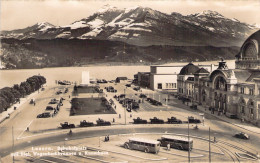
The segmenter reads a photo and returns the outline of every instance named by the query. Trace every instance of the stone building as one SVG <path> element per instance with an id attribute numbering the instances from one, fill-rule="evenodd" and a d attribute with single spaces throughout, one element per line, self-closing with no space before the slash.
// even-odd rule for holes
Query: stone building
<path id="1" fill-rule="evenodd" d="M 207 71 L 194 66 L 194 65 L 189 64 L 183 67 L 178 76 L 178 94 L 185 99 L 189 99 L 193 104 L 195 103 L 211 109 L 215 111 L 220 115 L 224 114 L 229 117 L 236 117 L 260 126 L 260 54 L 259 50 L 260 36 L 260 31 L 257 31 L 246 40 L 242 46 L 238 55 L 236 55 L 236 62 L 235 60 L 236 68 L 234 69 L 229 69 L 225 61 L 223 60 L 219 62 L 218 68 L 211 73 Z"/>

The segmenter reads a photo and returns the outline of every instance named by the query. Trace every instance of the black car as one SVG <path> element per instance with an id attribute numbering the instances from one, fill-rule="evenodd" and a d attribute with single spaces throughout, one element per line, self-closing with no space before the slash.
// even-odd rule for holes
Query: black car
<path id="1" fill-rule="evenodd" d="M 160 119 L 159 119 L 156 117 L 155 117 L 151 119 L 150 118 L 151 124 L 163 124 L 164 122 L 164 120 Z"/>
<path id="2" fill-rule="evenodd" d="M 37 114 L 37 118 L 47 118 L 51 117 L 51 114 L 48 112 L 44 113 L 42 113 L 38 115 Z"/>
<path id="3" fill-rule="evenodd" d="M 74 124 L 70 124 L 67 122 L 63 122 L 65 123 L 60 123 L 62 129 L 64 129 L 75 128 L 75 125 Z"/>
<path id="4" fill-rule="evenodd" d="M 138 91 L 142 88 L 138 87 L 135 87 L 133 89 L 136 91 Z"/>
<path id="5" fill-rule="evenodd" d="M 172 118 L 168 118 L 168 123 L 173 124 L 181 124 L 183 122 L 175 117 L 170 117 Z"/>
<path id="6" fill-rule="evenodd" d="M 144 120 L 139 117 L 136 118 L 138 119 L 132 119 L 134 120 L 134 124 L 147 124 L 147 120 Z"/>
<path id="7" fill-rule="evenodd" d="M 108 126 L 112 124 L 108 121 L 104 121 L 104 120 L 99 118 L 96 122 L 97 122 L 97 126 Z"/>
<path id="8" fill-rule="evenodd" d="M 200 120 L 195 118 L 191 116 L 189 117 L 188 118 L 188 122 L 191 123 L 201 123 L 201 121 Z"/>
<path id="9" fill-rule="evenodd" d="M 248 135 L 245 133 L 242 132 L 235 134 L 234 137 L 242 139 L 246 139 L 246 140 L 250 138 L 249 135 Z"/>
<path id="10" fill-rule="evenodd" d="M 128 87 L 131 87 L 131 84 L 127 84 L 124 86 Z"/>
<path id="11" fill-rule="evenodd" d="M 141 98 L 145 98 L 148 97 L 144 94 L 140 94 L 139 98 L 140 97 Z"/>
<path id="12" fill-rule="evenodd" d="M 88 122 L 85 120 L 81 121 L 80 122 L 80 127 L 87 127 L 94 126 L 93 122 Z"/>

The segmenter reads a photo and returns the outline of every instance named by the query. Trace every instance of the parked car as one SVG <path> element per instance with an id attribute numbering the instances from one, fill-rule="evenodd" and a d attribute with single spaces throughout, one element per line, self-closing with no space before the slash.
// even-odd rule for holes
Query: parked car
<path id="1" fill-rule="evenodd" d="M 81 121 L 80 122 L 80 127 L 87 127 L 94 126 L 94 123 L 92 122 L 88 122 L 85 120 Z"/>
<path id="2" fill-rule="evenodd" d="M 234 137 L 242 139 L 249 139 L 250 138 L 248 134 L 241 132 L 240 133 L 236 133 L 234 136 Z"/>
<path id="3" fill-rule="evenodd" d="M 148 97 L 144 94 L 140 94 L 139 97 L 142 98 L 146 98 Z"/>
<path id="4" fill-rule="evenodd" d="M 97 122 L 97 126 L 107 126 L 112 124 L 108 121 L 104 121 L 104 120 L 99 118 L 96 122 Z"/>
<path id="5" fill-rule="evenodd" d="M 56 92 L 56 95 L 58 95 L 62 93 L 62 91 L 60 90 Z"/>
<path id="6" fill-rule="evenodd" d="M 196 119 L 192 116 L 188 117 L 189 124 L 190 123 L 200 123 L 202 122 L 198 119 Z"/>
<path id="7" fill-rule="evenodd" d="M 51 114 L 48 112 L 44 112 L 44 113 L 39 114 L 38 113 L 37 118 L 47 118 L 51 117 Z"/>
<path id="8" fill-rule="evenodd" d="M 124 86 L 128 87 L 131 87 L 131 84 L 127 84 Z"/>
<path id="9" fill-rule="evenodd" d="M 62 129 L 75 128 L 75 125 L 74 124 L 70 124 L 67 122 L 63 122 L 65 123 L 60 123 Z"/>
<path id="10" fill-rule="evenodd" d="M 175 124 L 181 124 L 183 122 L 175 117 L 170 117 L 172 118 L 168 118 L 168 123 Z"/>
<path id="11" fill-rule="evenodd" d="M 150 119 L 152 125 L 153 124 L 163 124 L 164 122 L 164 120 L 160 119 L 159 119 L 156 117 Z"/>
<path id="12" fill-rule="evenodd" d="M 136 91 L 138 91 L 142 88 L 138 87 L 135 87 L 133 89 Z"/>
<path id="13" fill-rule="evenodd" d="M 189 107 L 192 109 L 197 110 L 197 105 L 193 105 Z"/>
<path id="14" fill-rule="evenodd" d="M 139 117 L 136 118 L 138 119 L 132 119 L 134 120 L 134 124 L 147 124 L 147 120 L 144 120 Z"/>

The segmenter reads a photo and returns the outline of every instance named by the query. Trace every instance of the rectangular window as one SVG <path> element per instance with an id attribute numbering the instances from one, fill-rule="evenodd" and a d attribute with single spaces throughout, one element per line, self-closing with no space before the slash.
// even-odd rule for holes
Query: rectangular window
<path id="1" fill-rule="evenodd" d="M 241 87 L 240 89 L 240 93 L 243 94 L 244 94 L 244 87 Z"/>
<path id="2" fill-rule="evenodd" d="M 166 83 L 166 88 L 168 88 L 168 83 Z"/>
<path id="3" fill-rule="evenodd" d="M 254 89 L 250 88 L 249 90 L 249 94 L 252 95 L 254 95 Z"/>

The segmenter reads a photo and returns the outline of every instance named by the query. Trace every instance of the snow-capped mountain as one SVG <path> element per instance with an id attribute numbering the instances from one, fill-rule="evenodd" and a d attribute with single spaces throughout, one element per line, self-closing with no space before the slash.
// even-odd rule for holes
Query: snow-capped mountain
<path id="1" fill-rule="evenodd" d="M 63 38 L 64 39 L 90 39 L 103 40 L 120 41 L 135 45 L 143 46 L 156 45 L 175 45 L 180 46 L 191 45 L 234 46 L 240 46 L 245 39 L 252 33 L 259 29 L 259 27 L 243 23 L 236 19 L 231 19 L 227 18 L 215 11 L 204 11 L 200 13 L 184 16 L 178 13 L 167 14 L 148 8 L 138 6 L 124 9 L 120 9 L 107 5 L 92 15 L 66 26 L 56 27 L 48 23 L 40 23 L 24 29 L 2 32 L 2 38 L 9 38 L 24 39 L 28 38 L 47 39 Z"/>

